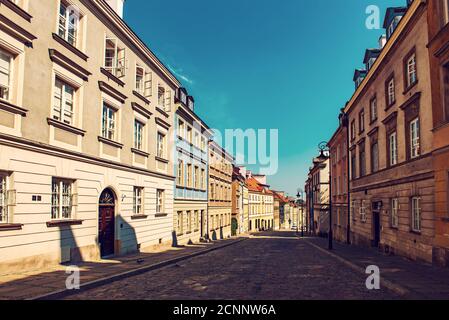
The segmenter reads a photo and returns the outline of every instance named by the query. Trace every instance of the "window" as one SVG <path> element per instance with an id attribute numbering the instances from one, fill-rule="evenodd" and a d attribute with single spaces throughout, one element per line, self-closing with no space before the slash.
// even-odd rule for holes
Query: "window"
<path id="1" fill-rule="evenodd" d="M 443 3 L 442 12 L 444 24 L 445 24 L 449 23 L 449 0 L 444 0 Z"/>
<path id="2" fill-rule="evenodd" d="M 164 190 L 161 190 L 159 188 L 156 192 L 156 213 L 163 213 L 164 209 Z"/>
<path id="3" fill-rule="evenodd" d="M 187 164 L 187 187 L 192 187 L 193 182 L 192 179 L 192 166 L 191 164 Z"/>
<path id="4" fill-rule="evenodd" d="M 374 142 L 371 147 L 371 168 L 373 174 L 379 170 L 379 154 L 378 143 L 376 142 Z"/>
<path id="5" fill-rule="evenodd" d="M 177 235 L 182 235 L 183 233 L 183 213 L 182 211 L 178 211 L 177 214 Z"/>
<path id="6" fill-rule="evenodd" d="M 387 81 L 386 86 L 386 95 L 387 107 L 389 107 L 395 103 L 395 83 L 394 76 L 390 76 L 392 77 Z"/>
<path id="7" fill-rule="evenodd" d="M 54 98 L 53 117 L 54 119 L 65 123 L 73 126 L 74 120 L 74 97 L 75 89 L 71 86 L 57 78 L 55 81 Z"/>
<path id="8" fill-rule="evenodd" d="M 191 144 L 193 143 L 192 134 L 192 129 L 189 125 L 187 128 L 187 134 L 186 138 L 189 143 Z"/>
<path id="9" fill-rule="evenodd" d="M 398 162 L 398 158 L 397 139 L 397 134 L 398 133 L 394 132 L 389 136 L 389 158 L 390 166 L 393 166 L 397 164 Z"/>
<path id="10" fill-rule="evenodd" d="M 157 137 L 157 157 L 161 158 L 165 158 L 165 152 L 166 154 L 165 148 L 166 150 L 165 143 L 165 135 L 160 132 L 158 132 Z"/>
<path id="11" fill-rule="evenodd" d="M 354 119 L 351 123 L 351 140 L 355 140 L 356 124 Z"/>
<path id="12" fill-rule="evenodd" d="M 125 76 L 126 64 L 125 49 L 118 46 L 118 40 L 114 38 L 106 38 L 105 53 L 105 69 L 109 72 L 115 76 L 120 78 Z"/>
<path id="13" fill-rule="evenodd" d="M 144 149 L 143 148 L 143 132 L 144 124 L 137 120 L 135 120 L 134 123 L 134 148 L 140 150 Z"/>
<path id="14" fill-rule="evenodd" d="M 11 79 L 12 69 L 11 71 L 12 65 L 13 57 L 9 54 L 1 50 L 0 51 L 0 99 L 9 100 L 11 99 L 10 92 Z"/>
<path id="15" fill-rule="evenodd" d="M 377 120 L 377 99 L 375 96 L 370 102 L 370 121 L 373 122 Z"/>
<path id="16" fill-rule="evenodd" d="M 133 211 L 134 215 L 139 215 L 143 214 L 143 200 L 142 202 L 144 192 L 144 188 L 138 187 L 134 187 L 133 194 Z"/>
<path id="17" fill-rule="evenodd" d="M 0 223 L 8 223 L 8 210 L 7 191 L 7 177 L 4 175 L 0 175 Z"/>
<path id="18" fill-rule="evenodd" d="M 192 213 L 191 211 L 187 211 L 186 216 L 187 214 L 187 232 L 190 233 L 192 232 Z"/>
<path id="19" fill-rule="evenodd" d="M 399 199 L 395 198 L 391 200 L 391 225 L 393 228 L 397 228 L 399 225 L 399 218 L 398 214 L 399 208 Z"/>
<path id="20" fill-rule="evenodd" d="M 194 145 L 199 148 L 200 146 L 199 133 L 197 132 L 195 132 L 194 137 Z"/>
<path id="21" fill-rule="evenodd" d="M 366 155 L 365 146 L 366 145 L 362 144 L 358 147 L 360 148 L 359 154 L 360 166 L 360 177 L 362 177 L 366 175 Z"/>
<path id="22" fill-rule="evenodd" d="M 116 112 L 116 110 L 106 104 L 103 104 L 102 125 L 102 137 L 110 140 L 114 140 L 116 138 L 115 135 Z"/>
<path id="23" fill-rule="evenodd" d="M 443 98 L 444 110 L 443 108 L 444 115 L 442 120 L 442 124 L 444 122 L 449 122 L 449 63 L 446 63 L 443 67 L 442 73 L 443 75 L 441 84 L 441 88 L 443 88 Z"/>
<path id="24" fill-rule="evenodd" d="M 183 186 L 184 182 L 184 162 L 181 160 L 180 159 L 178 163 L 177 178 L 177 185 L 179 186 Z"/>
<path id="25" fill-rule="evenodd" d="M 199 211 L 195 211 L 195 231 L 199 231 L 200 227 L 200 216 Z"/>
<path id="26" fill-rule="evenodd" d="M 364 132 L 365 128 L 365 114 L 363 109 L 359 114 L 359 131 L 360 133 Z"/>
<path id="27" fill-rule="evenodd" d="M 204 137 L 201 137 L 201 149 L 204 153 L 206 150 L 206 141 Z"/>
<path id="28" fill-rule="evenodd" d="M 354 221 L 356 220 L 356 216 L 355 211 L 356 213 L 355 209 L 356 211 L 356 201 L 354 200 L 352 200 L 351 203 L 350 213 L 352 217 L 353 222 Z"/>
<path id="29" fill-rule="evenodd" d="M 72 182 L 67 180 L 53 179 L 52 182 L 52 188 L 51 217 L 53 220 L 66 219 L 71 219 L 72 215 Z"/>
<path id="30" fill-rule="evenodd" d="M 206 186 L 206 182 L 205 169 L 201 169 L 201 190 L 205 190 Z"/>
<path id="31" fill-rule="evenodd" d="M 199 189 L 200 184 L 199 177 L 199 167 L 195 166 L 194 169 L 194 187 L 195 189 Z"/>
<path id="32" fill-rule="evenodd" d="M 145 93 L 145 72 L 144 68 L 140 67 L 141 66 L 136 66 L 136 79 L 135 90 L 140 94 L 144 95 Z"/>
<path id="33" fill-rule="evenodd" d="M 362 222 L 366 222 L 367 220 L 366 215 L 366 211 L 365 200 L 362 200 L 361 203 L 361 205 L 359 209 L 360 217 Z"/>
<path id="34" fill-rule="evenodd" d="M 421 198 L 417 197 L 413 197 L 412 200 L 412 230 L 418 232 L 422 231 L 421 230 Z"/>
<path id="35" fill-rule="evenodd" d="M 185 125 L 183 121 L 181 120 L 179 120 L 178 123 L 178 130 L 177 135 L 180 137 L 184 139 L 185 137 Z"/>
<path id="36" fill-rule="evenodd" d="M 420 132 L 419 119 L 417 118 L 410 122 L 410 155 L 412 159 L 418 157 L 420 154 Z"/>
<path id="37" fill-rule="evenodd" d="M 159 86 L 158 89 L 158 107 L 162 109 L 163 110 L 168 111 L 170 110 L 171 102 L 171 96 L 170 91 L 161 86 Z"/>
<path id="38" fill-rule="evenodd" d="M 416 84 L 417 80 L 416 56 L 414 52 L 410 54 L 406 60 L 406 67 L 405 65 L 406 71 L 406 84 L 407 88 L 409 88 Z"/>
<path id="39" fill-rule="evenodd" d="M 79 28 L 79 12 L 73 9 L 73 7 L 68 5 L 62 1 L 61 1 L 60 5 L 59 14 L 58 31 L 58 35 L 72 45 L 75 46 L 77 45 L 77 31 Z"/>

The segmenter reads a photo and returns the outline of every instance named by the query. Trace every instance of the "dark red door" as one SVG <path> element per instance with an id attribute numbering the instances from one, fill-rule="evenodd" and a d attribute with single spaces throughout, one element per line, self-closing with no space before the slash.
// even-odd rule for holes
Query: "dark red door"
<path id="1" fill-rule="evenodd" d="M 109 256 L 114 254 L 115 230 L 115 226 L 114 215 L 115 211 L 114 206 L 100 206 L 99 213 L 99 240 L 101 252 L 101 257 Z"/>

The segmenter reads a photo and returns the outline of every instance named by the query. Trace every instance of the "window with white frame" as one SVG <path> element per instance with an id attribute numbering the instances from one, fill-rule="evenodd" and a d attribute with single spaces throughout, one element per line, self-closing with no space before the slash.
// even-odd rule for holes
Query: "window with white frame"
<path id="1" fill-rule="evenodd" d="M 205 152 L 206 150 L 206 141 L 204 137 L 201 137 L 201 150 Z"/>
<path id="2" fill-rule="evenodd" d="M 184 162 L 181 160 L 178 161 L 177 178 L 177 185 L 179 186 L 183 186 L 184 182 Z"/>
<path id="3" fill-rule="evenodd" d="M 0 173 L 0 223 L 8 223 L 8 205 L 7 194 L 8 196 L 7 187 L 7 176 Z"/>
<path id="4" fill-rule="evenodd" d="M 11 100 L 11 84 L 12 66 L 13 56 L 10 54 L 0 49 L 0 99 L 7 100 Z"/>
<path id="5" fill-rule="evenodd" d="M 177 135 L 182 138 L 184 139 L 185 137 L 185 125 L 184 120 L 183 122 L 180 118 L 178 121 Z"/>
<path id="6" fill-rule="evenodd" d="M 362 200 L 361 203 L 361 205 L 359 209 L 360 217 L 360 218 L 362 222 L 366 222 L 367 221 L 366 212 L 365 200 Z"/>
<path id="7" fill-rule="evenodd" d="M 107 37 L 105 43 L 105 62 L 104 66 L 106 70 L 115 76 L 120 78 L 125 76 L 126 70 L 126 63 L 125 48 L 120 47 L 116 38 Z"/>
<path id="8" fill-rule="evenodd" d="M 111 140 L 115 140 L 116 138 L 116 109 L 113 108 L 105 103 L 103 104 L 102 121 L 102 137 Z"/>
<path id="9" fill-rule="evenodd" d="M 417 77 L 416 58 L 416 54 L 414 53 L 412 53 L 409 57 L 406 62 L 406 67 L 407 83 L 407 87 L 411 87 L 413 85 L 417 82 Z"/>
<path id="10" fill-rule="evenodd" d="M 164 190 L 158 189 L 157 188 L 156 195 L 156 213 L 163 213 L 165 208 L 164 207 L 164 194 L 165 194 Z"/>
<path id="11" fill-rule="evenodd" d="M 72 45 L 75 46 L 77 45 L 77 41 L 79 26 L 79 21 L 80 15 L 78 10 L 72 5 L 68 5 L 65 1 L 61 1 L 60 4 L 58 26 L 58 35 Z"/>
<path id="12" fill-rule="evenodd" d="M 145 93 L 145 69 L 142 67 L 138 65 L 136 67 L 136 76 L 135 89 L 139 94 L 144 95 Z"/>
<path id="13" fill-rule="evenodd" d="M 182 211 L 178 211 L 177 214 L 177 235 L 182 235 L 183 233 L 183 213 Z"/>
<path id="14" fill-rule="evenodd" d="M 410 122 L 410 155 L 412 159 L 418 157 L 420 154 L 420 133 L 419 118 L 416 118 Z"/>
<path id="15" fill-rule="evenodd" d="M 187 164 L 187 187 L 192 187 L 192 166 L 191 164 Z"/>
<path id="16" fill-rule="evenodd" d="M 399 224 L 399 214 L 398 216 L 399 210 L 399 199 L 397 198 L 393 198 L 391 201 L 391 225 L 393 228 L 397 228 Z"/>
<path id="17" fill-rule="evenodd" d="M 389 149 L 390 155 L 389 153 L 390 160 L 390 166 L 396 165 L 398 162 L 398 158 L 397 139 L 397 134 L 398 133 L 394 132 L 390 134 L 389 139 Z"/>
<path id="18" fill-rule="evenodd" d="M 52 185 L 51 218 L 54 220 L 72 219 L 73 195 L 72 190 L 73 181 L 62 179 L 52 178 Z"/>
<path id="19" fill-rule="evenodd" d="M 164 134 L 160 132 L 158 132 L 157 137 L 157 157 L 161 158 L 165 158 L 166 152 L 165 140 L 166 138 Z"/>
<path id="20" fill-rule="evenodd" d="M 201 169 L 201 190 L 205 190 L 206 186 L 206 180 L 205 169 Z"/>
<path id="21" fill-rule="evenodd" d="M 199 148 L 200 146 L 199 134 L 200 133 L 196 132 L 194 134 L 194 145 Z"/>
<path id="22" fill-rule="evenodd" d="M 70 125 L 74 125 L 74 108 L 75 92 L 75 88 L 59 79 L 60 78 L 56 78 L 55 81 L 54 96 L 53 119 L 63 122 Z"/>
<path id="23" fill-rule="evenodd" d="M 393 76 L 388 82 L 387 85 L 387 102 L 388 106 L 390 106 L 395 103 L 395 81 Z"/>
<path id="24" fill-rule="evenodd" d="M 197 209 L 195 212 L 195 231 L 198 231 L 200 228 L 200 217 L 199 212 Z"/>
<path id="25" fill-rule="evenodd" d="M 200 184 L 199 177 L 199 168 L 200 167 L 196 166 L 194 168 L 194 187 L 195 189 L 199 189 Z"/>
<path id="26" fill-rule="evenodd" d="M 372 99 L 370 103 L 370 118 L 371 122 L 374 122 L 377 118 L 377 99 L 376 97 L 372 98 Z"/>
<path id="27" fill-rule="evenodd" d="M 158 89 L 158 106 L 162 109 L 164 110 L 165 108 L 165 94 L 166 94 L 165 90 L 166 89 L 161 86 L 159 86 Z"/>
<path id="28" fill-rule="evenodd" d="M 415 231 L 420 232 L 421 230 L 421 198 L 419 197 L 413 197 L 412 200 L 412 226 L 412 230 Z"/>
<path id="29" fill-rule="evenodd" d="M 191 144 L 193 143 L 192 132 L 192 128 L 189 126 L 187 126 L 187 133 L 186 137 L 187 141 Z"/>
<path id="30" fill-rule="evenodd" d="M 187 214 L 187 232 L 190 233 L 192 232 L 192 213 L 191 211 L 187 211 L 186 216 Z"/>
<path id="31" fill-rule="evenodd" d="M 134 148 L 139 150 L 143 150 L 143 137 L 144 127 L 145 125 L 141 122 L 137 120 L 135 120 L 134 123 Z"/>
<path id="32" fill-rule="evenodd" d="M 140 187 L 134 187 L 133 192 L 133 214 L 135 215 L 139 215 L 143 214 L 143 202 L 144 188 Z"/>

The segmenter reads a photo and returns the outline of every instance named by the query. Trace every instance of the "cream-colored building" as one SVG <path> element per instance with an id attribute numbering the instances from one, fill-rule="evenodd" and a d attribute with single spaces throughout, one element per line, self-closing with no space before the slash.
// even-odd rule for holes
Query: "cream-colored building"
<path id="1" fill-rule="evenodd" d="M 82 259 L 89 260 L 136 251 L 142 248 L 163 243 L 171 243 L 173 226 L 173 203 L 174 181 L 172 143 L 174 94 L 180 83 L 122 20 L 120 9 L 123 3 L 117 0 L 117 13 L 103 0 L 22 0 L 18 1 L 3 1 L 0 5 L 0 183 L 0 266 L 8 268 L 22 268 Z"/>
<path id="2" fill-rule="evenodd" d="M 209 238 L 213 240 L 229 238 L 231 235 L 232 203 L 232 189 L 233 157 L 228 153 L 214 141 L 209 142 L 209 191 L 208 222 Z"/>
<path id="3" fill-rule="evenodd" d="M 246 177 L 247 176 L 246 182 L 248 187 L 249 197 L 249 231 L 257 231 L 274 229 L 274 195 L 273 193 L 266 184 L 266 177 L 262 176 L 254 175 L 248 170 Z"/>

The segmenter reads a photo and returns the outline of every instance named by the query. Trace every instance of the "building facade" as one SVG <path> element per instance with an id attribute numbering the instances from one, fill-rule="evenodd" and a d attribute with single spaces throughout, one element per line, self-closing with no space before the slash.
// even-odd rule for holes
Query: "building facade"
<path id="1" fill-rule="evenodd" d="M 311 234 L 318 235 L 327 235 L 329 230 L 329 202 L 330 198 L 329 191 L 329 160 L 322 160 L 319 158 L 313 159 L 313 166 L 310 168 L 307 182 L 305 188 L 307 196 L 308 221 L 309 231 Z"/>
<path id="2" fill-rule="evenodd" d="M 0 4 L 0 56 L 1 60 L 0 133 L 0 264 L 10 269 L 80 260 L 90 260 L 137 251 L 141 248 L 171 242 L 174 180 L 172 156 L 168 144 L 173 134 L 172 113 L 174 92 L 181 84 L 121 19 L 120 2 L 116 13 L 104 0 L 73 0 L 69 3 L 62 0 L 4 1 Z"/>
<path id="3" fill-rule="evenodd" d="M 239 234 L 243 234 L 248 232 L 248 189 L 246 185 L 246 180 L 240 171 L 240 168 L 236 167 L 233 167 L 232 186 L 232 235 L 234 236 Z"/>
<path id="4" fill-rule="evenodd" d="M 233 157 L 228 153 L 214 141 L 209 141 L 209 195 L 208 212 L 209 220 L 208 222 L 209 238 L 213 240 L 224 239 L 231 236 L 232 204 L 232 189 Z"/>
<path id="5" fill-rule="evenodd" d="M 348 136 L 346 116 L 342 113 L 339 118 L 340 124 L 337 130 L 328 143 L 330 151 L 330 165 L 332 188 L 332 193 L 331 197 L 332 203 L 332 211 L 333 233 L 334 238 L 342 242 L 347 242 L 349 238 L 350 225 L 349 212 L 349 174 L 348 148 L 347 146 Z"/>
<path id="6" fill-rule="evenodd" d="M 249 230 L 254 231 L 269 230 L 274 228 L 274 196 L 268 185 L 266 183 L 266 177 L 252 174 L 252 172 L 248 171 L 246 181 L 249 193 Z"/>
<path id="7" fill-rule="evenodd" d="M 273 190 L 274 202 L 274 225 L 273 229 L 276 230 L 280 230 L 284 228 L 285 228 L 285 207 L 288 201 L 285 197 L 285 196 L 284 192 L 274 191 Z"/>
<path id="8" fill-rule="evenodd" d="M 174 244 L 179 244 L 197 242 L 201 239 L 206 237 L 207 233 L 208 187 L 208 141 L 212 138 L 212 133 L 209 128 L 194 112 L 194 98 L 187 95 L 187 90 L 183 88 L 179 88 L 175 97 L 175 108 L 174 122 L 176 127 L 175 134 L 175 143 L 174 158 L 176 177 L 176 183 L 174 195 L 174 219 L 173 224 L 174 228 L 173 235 Z"/>
<path id="9" fill-rule="evenodd" d="M 410 6 L 387 9 L 384 25 L 386 32 L 386 42 L 382 41 L 375 53 L 366 53 L 371 57 L 366 65 L 366 76 L 355 83 L 358 88 L 344 110 L 349 120 L 350 140 L 349 146 L 351 169 L 351 237 L 353 243 L 379 247 L 386 252 L 406 256 L 412 259 L 432 262 L 432 250 L 435 233 L 434 214 L 435 186 L 432 154 L 433 148 L 432 130 L 434 129 L 430 81 L 428 44 L 429 40 L 429 31 L 427 21 L 427 1 L 409 1 Z"/>
<path id="10" fill-rule="evenodd" d="M 445 0 L 439 1 L 428 1 L 428 7 L 427 18 L 429 25 L 429 44 L 430 66 L 430 77 L 432 89 L 433 142 L 432 152 L 435 178 L 435 234 L 433 256 L 434 262 L 440 265 L 449 266 L 449 260 L 449 165 L 449 91 L 448 87 L 449 81 L 449 52 L 448 48 L 449 38 L 449 2 Z"/>

